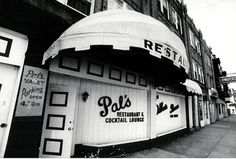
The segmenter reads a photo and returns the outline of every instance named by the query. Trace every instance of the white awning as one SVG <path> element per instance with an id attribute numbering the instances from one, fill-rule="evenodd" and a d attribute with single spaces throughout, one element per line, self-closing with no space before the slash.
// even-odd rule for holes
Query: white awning
<path id="1" fill-rule="evenodd" d="M 164 24 L 150 16 L 145 15 L 135 11 L 126 10 L 122 9 L 116 10 L 110 10 L 102 12 L 97 13 L 89 16 L 79 21 L 66 30 L 50 47 L 44 54 L 43 61 L 43 65 L 45 61 L 51 57 L 53 58 L 57 55 L 59 51 L 64 49 L 75 48 L 75 51 L 85 50 L 89 50 L 90 46 L 97 45 L 112 45 L 113 49 L 124 50 L 128 50 L 132 47 L 136 47 L 148 50 L 151 55 L 158 58 L 165 57 L 173 61 L 173 64 L 179 67 L 184 67 L 186 74 L 189 69 L 189 64 L 187 58 L 185 47 L 181 39 L 167 27 Z"/>
<path id="2" fill-rule="evenodd" d="M 189 79 L 185 79 L 187 80 L 182 84 L 185 85 L 188 92 L 193 93 L 200 95 L 202 95 L 202 90 L 198 84 L 198 83 L 195 82 Z"/>

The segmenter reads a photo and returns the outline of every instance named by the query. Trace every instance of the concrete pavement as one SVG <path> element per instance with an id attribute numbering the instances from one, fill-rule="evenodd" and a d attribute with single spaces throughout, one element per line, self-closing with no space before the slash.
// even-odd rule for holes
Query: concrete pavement
<path id="1" fill-rule="evenodd" d="M 142 157 L 149 158 L 236 158 L 236 118 L 235 114 L 225 118 L 210 125 L 208 125 L 201 129 L 185 136 L 177 139 L 168 143 L 158 145 L 154 148 L 133 153 L 128 154 L 123 157 L 130 158 L 144 158 Z"/>

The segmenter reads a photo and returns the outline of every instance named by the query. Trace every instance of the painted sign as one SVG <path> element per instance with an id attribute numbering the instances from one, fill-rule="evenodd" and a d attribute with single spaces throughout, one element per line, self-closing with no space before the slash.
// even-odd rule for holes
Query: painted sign
<path id="1" fill-rule="evenodd" d="M 153 56 L 158 56 L 156 57 L 163 56 L 171 60 L 175 63 L 177 63 L 181 66 L 187 70 L 188 70 L 188 63 L 186 58 L 178 51 L 172 47 L 164 43 L 160 42 L 155 42 L 150 40 L 144 39 L 144 48 L 150 51 Z"/>
<path id="2" fill-rule="evenodd" d="M 104 110 L 100 111 L 100 116 L 102 117 L 106 117 L 108 114 L 110 112 L 116 113 L 116 117 L 114 118 L 105 118 L 105 122 L 108 123 L 118 123 L 137 122 L 144 122 L 144 112 L 122 112 L 119 110 L 125 109 L 132 106 L 132 104 L 128 96 L 126 95 L 122 96 L 119 96 L 118 102 L 113 102 L 111 97 L 107 96 L 103 96 L 99 98 L 98 103 L 99 106 L 104 108 L 102 109 Z M 109 110 L 110 107 L 110 111 Z"/>
<path id="3" fill-rule="evenodd" d="M 168 109 L 169 108 L 170 109 L 169 114 L 170 112 L 170 118 L 177 117 L 178 117 L 178 114 L 173 114 L 178 108 L 179 110 L 179 104 L 175 105 L 173 103 L 168 106 L 168 105 L 163 103 L 163 102 L 158 103 L 160 104 L 156 104 L 157 110 L 156 116 L 157 115 L 162 112 Z M 157 93 L 156 98 L 157 101 L 159 99 L 159 95 Z"/>
<path id="4" fill-rule="evenodd" d="M 136 89 L 132 88 L 115 85 L 89 80 L 84 79 L 80 83 L 80 90 L 79 94 L 82 94 L 87 91 L 90 94 L 86 102 L 82 100 L 82 97 L 78 98 L 77 125 L 76 125 L 78 132 L 76 132 L 76 144 L 90 143 L 92 145 L 101 145 L 105 144 L 108 145 L 112 145 L 117 144 L 121 142 L 129 142 L 134 140 L 145 139 L 148 137 L 148 123 L 147 108 L 148 110 L 147 101 L 148 103 L 147 94 L 147 90 Z"/>
<path id="5" fill-rule="evenodd" d="M 153 108 L 153 110 L 157 110 L 155 112 L 155 117 L 157 125 L 156 130 L 156 132 L 158 135 L 163 134 L 182 128 L 186 127 L 186 123 L 185 100 L 184 96 L 181 96 L 177 95 L 177 96 L 170 94 L 164 94 L 157 92 L 156 93 L 156 104 Z"/>
<path id="6" fill-rule="evenodd" d="M 15 116 L 41 116 L 42 114 L 43 107 L 45 94 L 46 90 L 47 79 L 48 75 L 48 71 L 43 69 L 30 66 L 24 66 L 24 70 L 22 78 L 22 81 L 18 98 L 16 112 Z"/>

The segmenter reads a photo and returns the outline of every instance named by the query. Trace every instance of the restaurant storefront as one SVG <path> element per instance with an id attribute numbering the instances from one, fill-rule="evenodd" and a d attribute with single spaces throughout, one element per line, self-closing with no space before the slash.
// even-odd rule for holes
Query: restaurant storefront
<path id="1" fill-rule="evenodd" d="M 185 81 L 189 67 L 185 48 L 181 39 L 167 28 L 164 24 L 148 16 L 133 11 L 123 10 L 113 10 L 99 13 L 89 16 L 74 24 L 61 35 L 44 54 L 43 64 L 49 64 L 49 71 L 29 67 L 27 71 L 33 70 L 39 74 L 33 83 L 39 81 L 40 87 L 38 91 L 46 89 L 40 97 L 40 103 L 45 103 L 44 107 L 40 104 L 35 107 L 19 105 L 16 110 L 16 115 L 22 116 L 26 113 L 29 115 L 43 115 L 43 123 L 39 157 L 77 157 L 81 155 L 87 156 L 82 151 L 84 147 L 95 148 L 98 156 L 102 149 L 110 146 L 141 142 L 146 141 L 187 128 L 187 106 L 185 100 L 185 91 L 176 87 L 169 87 L 170 84 L 178 84 Z"/>

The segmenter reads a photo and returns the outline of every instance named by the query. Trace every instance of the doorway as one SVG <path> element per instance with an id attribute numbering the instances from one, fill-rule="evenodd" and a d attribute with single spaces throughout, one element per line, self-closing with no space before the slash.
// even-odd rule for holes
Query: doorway
<path id="1" fill-rule="evenodd" d="M 12 116 L 11 110 L 13 110 L 15 101 L 13 101 L 16 81 L 17 73 L 18 73 L 18 69 L 17 67 L 4 64 L 0 64 L 0 158 L 4 157 L 7 141 L 9 133 L 10 125 L 12 123 L 8 122 L 11 120 Z"/>
<path id="2" fill-rule="evenodd" d="M 75 106 L 76 98 L 76 88 L 68 85 L 67 86 L 58 84 L 49 84 L 48 92 L 47 95 L 45 112 L 41 140 L 39 157 L 49 157 L 47 158 L 56 157 L 63 157 L 67 158 L 71 157 L 72 142 L 74 127 Z"/>

